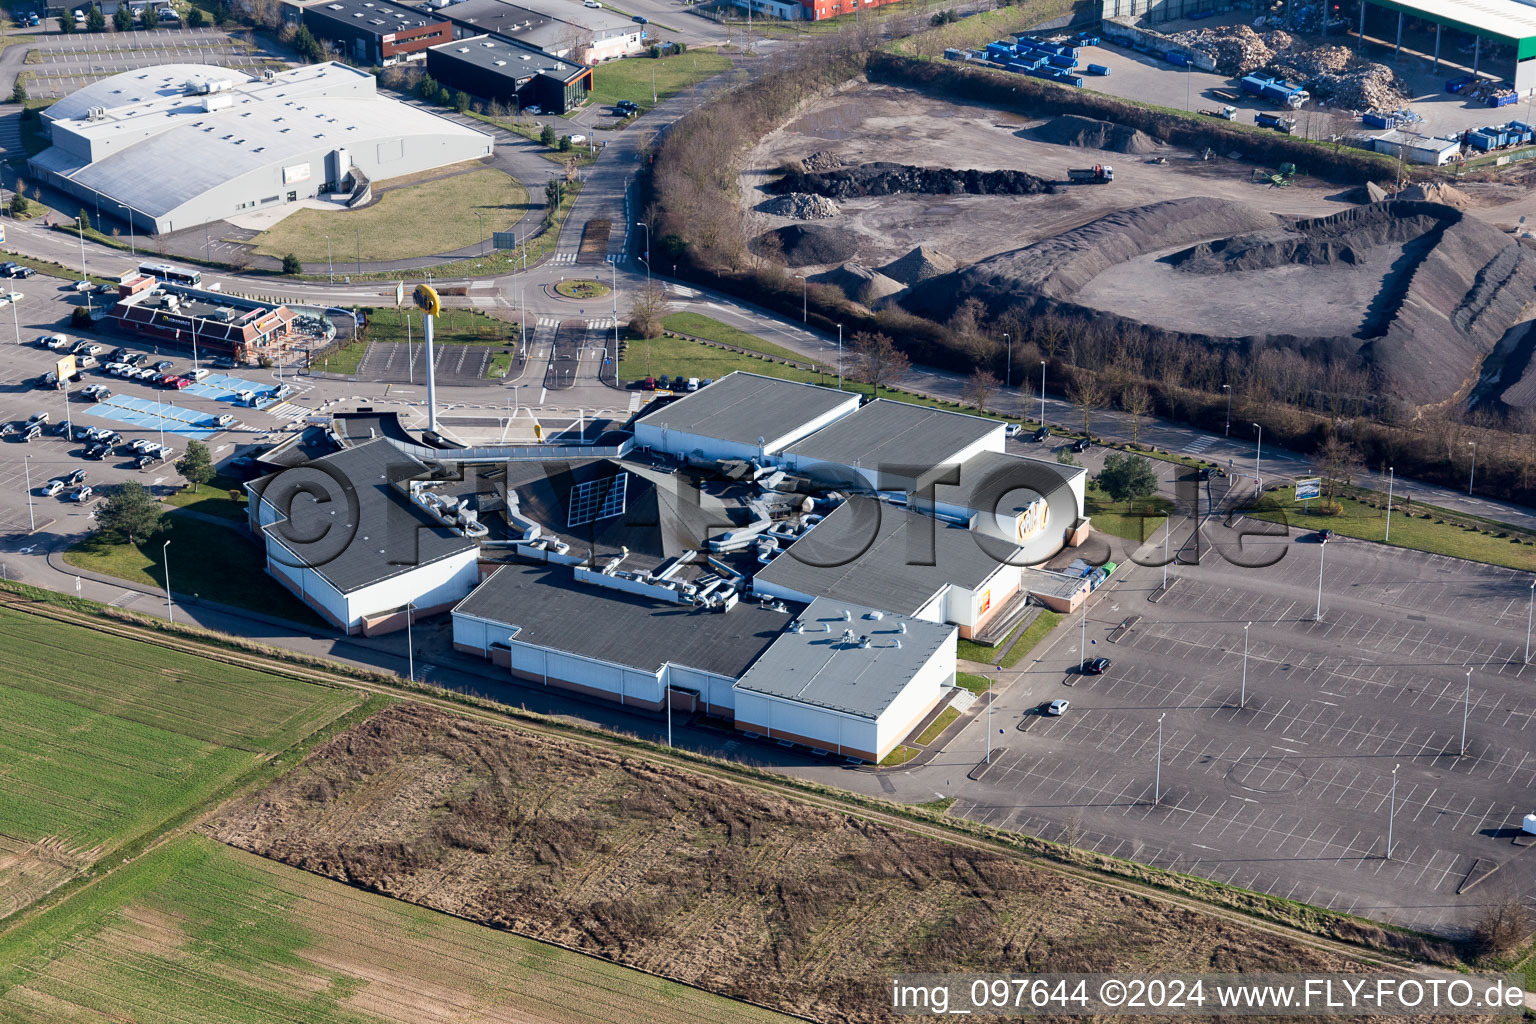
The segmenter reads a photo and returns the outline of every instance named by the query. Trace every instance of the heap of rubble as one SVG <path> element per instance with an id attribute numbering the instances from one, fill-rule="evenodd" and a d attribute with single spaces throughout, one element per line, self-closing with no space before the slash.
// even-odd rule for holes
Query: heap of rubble
<path id="1" fill-rule="evenodd" d="M 1309 46 L 1284 31 L 1258 32 L 1245 25 L 1184 31 L 1170 37 L 1179 43 L 1212 55 L 1219 73 L 1239 77 L 1260 70 L 1303 85 L 1315 100 L 1332 106 L 1356 110 L 1391 111 L 1404 106 L 1406 88 L 1386 65 L 1358 59 L 1350 49 L 1336 45 Z"/>
<path id="2" fill-rule="evenodd" d="M 1169 38 L 1181 44 L 1208 54 L 1215 60 L 1217 71 L 1224 75 L 1239 76 L 1250 74 L 1268 65 L 1278 53 L 1289 51 L 1294 44 L 1293 36 L 1283 31 L 1258 32 L 1244 24 L 1225 27 L 1196 29 L 1172 34 Z"/>

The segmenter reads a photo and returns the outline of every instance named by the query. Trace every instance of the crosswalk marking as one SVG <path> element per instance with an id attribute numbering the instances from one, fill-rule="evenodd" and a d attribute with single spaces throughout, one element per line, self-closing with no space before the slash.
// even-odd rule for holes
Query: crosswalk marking
<path id="1" fill-rule="evenodd" d="M 541 316 L 537 318 L 537 327 L 557 327 L 561 321 L 558 318 L 552 317 Z"/>
<path id="2" fill-rule="evenodd" d="M 552 256 L 551 261 L 552 264 L 575 264 L 577 256 L 577 253 L 557 253 Z"/>
<path id="3" fill-rule="evenodd" d="M 303 418 L 311 414 L 313 410 L 284 402 L 268 408 L 262 411 L 277 418 L 295 421 Z"/>
<path id="4" fill-rule="evenodd" d="M 1201 454 L 1216 443 L 1218 439 L 1213 436 L 1206 435 L 1196 438 L 1182 448 L 1181 451 L 1190 454 Z"/>
<path id="5" fill-rule="evenodd" d="M 602 318 L 600 319 L 589 319 L 587 322 L 589 329 L 598 330 L 611 330 L 616 326 L 617 322 L 614 318 Z"/>

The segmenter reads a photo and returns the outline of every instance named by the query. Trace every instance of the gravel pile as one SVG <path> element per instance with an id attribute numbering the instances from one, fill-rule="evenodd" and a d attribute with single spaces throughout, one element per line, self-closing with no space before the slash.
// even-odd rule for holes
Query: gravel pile
<path id="1" fill-rule="evenodd" d="M 1030 133 L 1034 138 L 1048 143 L 1131 154 L 1146 154 L 1156 152 L 1160 147 L 1153 138 L 1140 130 L 1106 121 L 1097 120 L 1077 115 L 1058 116 Z"/>
<path id="2" fill-rule="evenodd" d="M 1394 200 L 1421 201 L 1450 206 L 1462 210 L 1469 209 L 1472 205 L 1471 198 L 1465 193 L 1451 185 L 1440 182 L 1426 182 L 1411 185 L 1394 196 Z"/>
<path id="3" fill-rule="evenodd" d="M 909 286 L 951 272 L 959 265 L 952 257 L 929 247 L 919 246 L 900 258 L 879 269 L 885 276 Z"/>
<path id="4" fill-rule="evenodd" d="M 801 159 L 800 163 L 805 170 L 811 172 L 823 172 L 833 170 L 843 166 L 843 160 L 827 151 L 818 151 Z"/>
<path id="5" fill-rule="evenodd" d="M 904 290 L 903 284 L 879 271 L 849 262 L 842 267 L 809 278 L 814 283 L 830 284 L 840 288 L 849 299 L 873 309 L 880 305 L 881 301 Z"/>
<path id="6" fill-rule="evenodd" d="M 759 235 L 751 243 L 752 252 L 772 259 L 781 256 L 788 266 L 795 267 L 814 265 L 840 264 L 852 258 L 857 252 L 857 235 L 850 231 L 822 224 L 788 225 Z"/>
<path id="7" fill-rule="evenodd" d="M 760 207 L 764 212 L 800 220 L 816 220 L 834 218 L 839 213 L 836 204 L 822 196 L 803 193 L 792 193 L 768 201 Z"/>

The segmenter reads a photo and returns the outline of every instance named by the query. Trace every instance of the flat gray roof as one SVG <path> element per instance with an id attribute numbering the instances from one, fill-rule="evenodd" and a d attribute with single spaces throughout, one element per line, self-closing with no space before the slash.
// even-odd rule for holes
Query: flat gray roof
<path id="1" fill-rule="evenodd" d="M 786 449 L 788 454 L 865 469 L 875 469 L 881 466 L 936 466 L 954 461 L 959 452 L 994 432 L 1001 433 L 1005 426 L 999 421 L 902 402 L 881 399 L 868 403 L 850 416 L 842 417 Z"/>
<path id="2" fill-rule="evenodd" d="M 723 614 L 684 604 L 675 605 L 576 581 L 571 566 L 505 564 L 455 607 L 454 611 L 518 629 L 516 641 L 652 672 L 669 662 L 735 679 L 762 654 L 794 617 L 799 605 L 782 612 L 748 601 Z"/>
<path id="3" fill-rule="evenodd" d="M 544 74 L 563 81 L 570 79 L 586 70 L 583 65 L 556 57 L 528 44 L 504 35 L 480 35 L 438 44 L 432 48 L 488 71 L 515 79 Z"/>
<path id="4" fill-rule="evenodd" d="M 798 618 L 805 631 L 782 633 L 737 682 L 738 688 L 872 719 L 879 717 L 921 668 L 956 633 L 955 627 L 881 612 L 853 604 L 818 597 Z M 866 649 L 859 646 L 860 636 L 867 636 L 871 643 Z M 845 630 L 854 633 L 852 641 L 844 638 Z"/>
<path id="5" fill-rule="evenodd" d="M 247 486 L 255 495 L 264 496 L 289 517 L 266 526 L 264 532 L 293 554 L 292 567 L 312 569 L 341 593 L 348 593 L 464 551 L 478 549 L 477 542 L 454 533 L 411 502 L 396 484 L 426 474 L 426 466 L 381 438 L 254 481 Z M 346 488 L 350 486 L 355 502 L 347 498 Z M 279 490 L 268 495 L 276 480 Z M 337 538 L 339 544 L 318 538 Z"/>
<path id="6" fill-rule="evenodd" d="M 949 583 L 971 590 L 989 577 L 1001 563 L 984 548 L 970 529 L 867 497 L 852 497 L 756 573 L 757 580 L 812 597 L 822 596 L 872 607 L 884 607 L 905 615 L 914 614 Z"/>
<path id="7" fill-rule="evenodd" d="M 737 371 L 642 418 L 641 423 L 741 444 L 756 445 L 759 437 L 771 442 L 846 404 L 857 403 L 857 396 L 849 392 Z"/>

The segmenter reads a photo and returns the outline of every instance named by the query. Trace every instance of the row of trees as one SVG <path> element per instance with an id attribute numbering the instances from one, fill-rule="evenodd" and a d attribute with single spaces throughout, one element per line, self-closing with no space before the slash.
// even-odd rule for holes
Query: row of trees
<path id="1" fill-rule="evenodd" d="M 112 17 L 111 23 L 118 32 L 128 32 L 136 27 L 145 30 L 153 30 L 163 25 L 158 16 L 158 9 L 146 6 L 137 17 L 126 4 L 120 4 Z M 109 22 L 99 6 L 92 5 L 86 11 L 83 26 L 75 21 L 71 10 L 64 11 L 59 17 L 59 29 L 62 34 L 71 34 L 82 30 L 90 32 L 104 32 Z M 211 23 L 221 26 L 230 20 L 228 9 L 224 4 L 214 4 L 211 13 L 195 6 L 191 8 L 186 19 L 186 24 L 193 28 L 199 28 Z"/>

